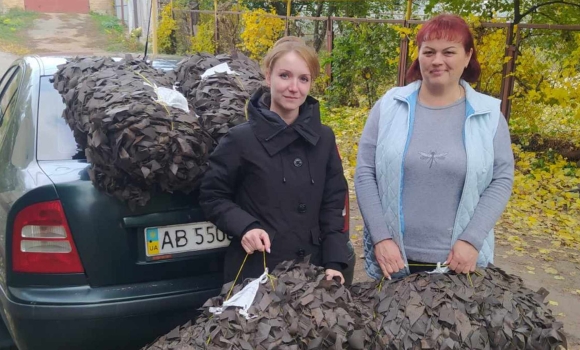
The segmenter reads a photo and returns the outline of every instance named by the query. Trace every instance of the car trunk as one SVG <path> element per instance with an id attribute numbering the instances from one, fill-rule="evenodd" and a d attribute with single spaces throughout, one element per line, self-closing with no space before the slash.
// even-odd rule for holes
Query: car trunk
<path id="1" fill-rule="evenodd" d="M 151 257 L 146 254 L 147 243 L 145 233 L 146 228 L 159 228 L 170 225 L 199 223 L 206 221 L 197 200 L 197 192 L 188 195 L 181 193 L 153 195 L 148 205 L 131 210 L 127 204 L 96 189 L 89 179 L 87 172 L 89 165 L 82 161 L 67 160 L 69 161 L 40 161 L 40 166 L 53 182 L 61 202 L 88 281 L 91 286 L 119 285 L 200 276 L 208 276 L 216 284 L 211 287 L 220 287 L 222 282 L 224 248 L 201 250 Z"/>

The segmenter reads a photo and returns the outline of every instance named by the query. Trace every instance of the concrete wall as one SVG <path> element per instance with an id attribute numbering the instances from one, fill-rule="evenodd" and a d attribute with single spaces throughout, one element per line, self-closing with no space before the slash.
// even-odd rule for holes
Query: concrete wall
<path id="1" fill-rule="evenodd" d="M 24 9 L 24 0 L 0 0 L 0 10 L 5 11 L 6 11 L 11 8 L 17 8 Z"/>
<path id="2" fill-rule="evenodd" d="M 90 11 L 92 11 L 114 15 L 114 0 L 89 0 Z M 11 8 L 17 8 L 24 9 L 25 7 L 24 0 L 0 0 L 0 10 L 6 11 Z"/>
<path id="3" fill-rule="evenodd" d="M 90 11 L 112 15 L 114 15 L 114 2 L 111 0 L 89 0 L 89 3 Z"/>

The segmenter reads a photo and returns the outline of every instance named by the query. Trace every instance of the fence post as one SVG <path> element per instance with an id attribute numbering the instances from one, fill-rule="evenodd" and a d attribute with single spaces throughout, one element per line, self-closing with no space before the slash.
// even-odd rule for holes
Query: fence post
<path id="1" fill-rule="evenodd" d="M 217 54 L 219 51 L 219 31 L 218 12 L 218 0 L 214 0 L 214 32 L 215 50 L 214 54 Z"/>
<path id="2" fill-rule="evenodd" d="M 408 56 L 409 39 L 407 35 L 405 35 L 401 38 L 400 45 L 400 51 L 398 71 L 398 86 L 404 86 L 406 82 L 406 72 Z M 406 28 L 410 27 L 406 19 L 403 26 Z"/>
<path id="3" fill-rule="evenodd" d="M 157 36 L 158 22 L 158 5 L 157 0 L 151 0 L 152 2 L 152 53 L 155 55 L 159 54 L 158 53 L 158 40 Z"/>
<path id="4" fill-rule="evenodd" d="M 332 55 L 333 45 L 334 34 L 333 25 L 333 20 L 331 16 L 328 16 L 327 22 L 326 35 L 326 46 L 328 54 L 331 58 Z M 329 78 L 329 82 L 332 82 L 332 63 L 330 62 L 326 64 L 325 70 L 326 74 Z"/>
<path id="5" fill-rule="evenodd" d="M 502 103 L 501 104 L 501 111 L 509 123 L 511 108 L 511 101 L 510 97 L 513 93 L 515 78 L 513 74 L 515 71 L 515 63 L 517 56 L 517 47 L 514 43 L 514 31 L 516 35 L 516 43 L 519 44 L 520 38 L 519 26 L 510 23 L 506 37 L 505 57 L 511 58 L 505 62 L 503 66 L 502 83 L 500 94 Z"/>
<path id="6" fill-rule="evenodd" d="M 291 14 L 291 1 L 293 0 L 287 0 L 287 4 L 285 24 L 285 36 L 291 35 L 290 34 L 289 25 L 289 18 Z"/>
<path id="7" fill-rule="evenodd" d="M 125 21 L 124 6 L 124 2 L 125 1 L 121 0 L 121 17 L 122 23 L 128 26 L 126 22 Z"/>
<path id="8" fill-rule="evenodd" d="M 404 86 L 406 82 L 406 73 L 408 56 L 409 40 L 408 35 L 403 35 L 405 36 L 401 39 L 400 46 L 400 53 L 398 71 L 398 86 Z M 410 26 L 408 22 L 411 18 L 412 14 L 412 4 L 413 6 L 412 0 L 408 0 L 407 3 L 404 25 L 405 28 L 409 28 Z"/>

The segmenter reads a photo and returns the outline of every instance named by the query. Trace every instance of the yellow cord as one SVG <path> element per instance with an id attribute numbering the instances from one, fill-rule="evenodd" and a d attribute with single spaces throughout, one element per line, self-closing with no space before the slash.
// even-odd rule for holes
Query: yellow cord
<path id="1" fill-rule="evenodd" d="M 138 72 L 133 70 L 133 74 L 134 73 L 138 75 L 144 80 L 152 87 L 156 90 L 156 85 L 152 83 L 144 76 Z M 164 107 L 169 117 L 171 114 L 166 104 L 160 101 L 154 101 L 156 102 Z M 175 122 L 171 121 L 171 130 L 174 130 L 174 123 Z"/>
<path id="2" fill-rule="evenodd" d="M 238 279 L 241 273 L 249 255 L 247 253 L 234 280 L 231 287 L 230 288 L 226 297 L 225 300 L 229 299 Z M 272 285 L 273 290 L 275 290 L 275 285 L 274 287 L 273 279 L 275 279 L 275 277 L 269 274 L 267 274 L 268 278 L 269 278 Z M 263 255 L 264 267 L 265 271 L 267 267 L 266 262 L 266 253 L 264 250 Z M 206 339 L 206 343 L 208 346 L 211 340 L 211 335 Z"/>
<path id="3" fill-rule="evenodd" d="M 385 279 L 385 277 L 383 276 L 378 286 L 378 291 L 380 292 L 382 289 L 383 283 Z"/>
<path id="4" fill-rule="evenodd" d="M 236 276 L 234 282 L 233 282 L 231 287 L 225 300 L 228 300 L 230 297 L 236 283 L 239 277 L 247 259 L 249 255 L 250 254 L 246 254 L 246 255 Z"/>
<path id="5" fill-rule="evenodd" d="M 247 91 L 243 83 L 235 73 L 234 76 L 234 77 L 237 82 L 238 83 L 240 88 L 245 91 L 249 93 L 249 91 Z"/>
<path id="6" fill-rule="evenodd" d="M 272 290 L 275 291 L 275 286 L 273 280 L 276 278 L 272 275 L 271 275 L 268 273 L 267 275 L 270 281 L 272 286 Z M 267 268 L 266 261 L 266 252 L 264 249 L 263 253 L 264 267 L 265 272 Z"/>

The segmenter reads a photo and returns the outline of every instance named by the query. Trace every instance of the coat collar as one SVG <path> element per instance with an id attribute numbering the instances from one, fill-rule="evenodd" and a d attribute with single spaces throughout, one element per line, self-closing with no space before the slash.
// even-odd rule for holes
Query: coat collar
<path id="1" fill-rule="evenodd" d="M 253 131 L 260 142 L 271 156 L 275 155 L 296 140 L 302 138 L 312 145 L 316 145 L 320 138 L 321 120 L 320 122 L 319 104 L 317 100 L 309 96 L 300 108 L 298 117 L 294 123 L 289 125 L 276 113 L 269 110 L 270 102 L 270 93 L 264 88 L 255 92 L 246 105 L 246 116 Z"/>

